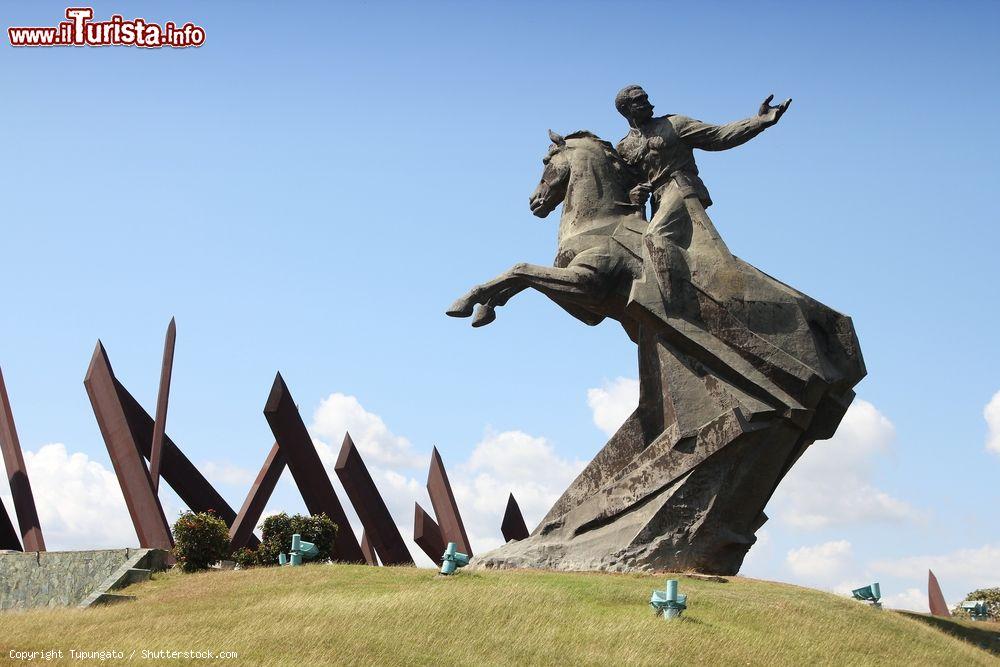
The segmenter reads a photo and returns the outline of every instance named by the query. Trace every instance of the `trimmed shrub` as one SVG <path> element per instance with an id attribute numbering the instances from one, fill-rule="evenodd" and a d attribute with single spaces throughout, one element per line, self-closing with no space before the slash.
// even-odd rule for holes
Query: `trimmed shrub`
<path id="1" fill-rule="evenodd" d="M 250 548 L 244 547 L 233 552 L 231 557 L 240 569 L 246 569 L 258 566 L 256 551 Z"/>
<path id="2" fill-rule="evenodd" d="M 290 516 L 284 512 L 266 518 L 261 525 L 263 538 L 260 545 L 255 549 L 243 548 L 233 554 L 233 559 L 242 568 L 278 565 L 279 553 L 289 553 L 292 535 L 298 533 L 303 541 L 314 543 L 320 551 L 314 561 L 326 561 L 335 558 L 334 543 L 338 528 L 326 514 Z"/>
<path id="3" fill-rule="evenodd" d="M 181 514 L 173 527 L 174 545 L 173 554 L 182 570 L 186 572 L 191 572 L 208 569 L 210 565 L 219 561 L 226 555 L 229 547 L 229 537 L 227 524 L 213 512 L 196 513 L 188 511 Z"/>
<path id="4" fill-rule="evenodd" d="M 995 588 L 979 589 L 971 592 L 964 598 L 963 602 L 981 600 L 985 601 L 987 606 L 989 619 L 993 621 L 1000 621 L 1000 587 Z M 961 608 L 961 603 L 951 611 L 954 616 L 965 618 L 969 618 L 969 613 L 965 610 Z"/>

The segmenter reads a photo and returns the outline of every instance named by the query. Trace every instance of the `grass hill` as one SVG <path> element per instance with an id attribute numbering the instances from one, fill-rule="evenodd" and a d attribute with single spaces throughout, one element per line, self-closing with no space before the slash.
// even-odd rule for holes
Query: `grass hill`
<path id="1" fill-rule="evenodd" d="M 681 592 L 689 593 L 689 609 L 679 622 L 655 618 L 647 602 L 653 587 L 663 589 L 664 576 L 560 573 L 524 571 L 461 572 L 454 577 L 439 577 L 425 569 L 316 564 L 302 567 L 194 574 L 166 573 L 124 591 L 139 600 L 103 608 L 38 610 L 0 615 L 0 661 L 7 659 L 10 650 L 117 650 L 139 661 L 143 651 L 235 651 L 239 657 L 220 664 L 489 665 L 852 665 L 1000 665 L 1000 626 L 949 621 L 872 609 L 863 604 L 818 591 L 783 584 L 738 578 L 723 583 L 680 577 Z M 954 635 L 983 643 L 995 652 L 978 647 Z M 159 664 L 185 664 L 190 661 L 179 657 Z"/>

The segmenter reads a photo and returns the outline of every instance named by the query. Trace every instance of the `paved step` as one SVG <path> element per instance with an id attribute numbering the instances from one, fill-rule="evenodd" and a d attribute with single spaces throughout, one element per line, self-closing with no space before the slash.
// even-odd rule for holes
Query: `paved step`
<path id="1" fill-rule="evenodd" d="M 150 569 L 134 568 L 129 568 L 124 574 L 115 584 L 112 590 L 126 587 L 133 584 L 144 582 L 150 580 L 152 571 Z"/>
<path id="2" fill-rule="evenodd" d="M 165 569 L 169 553 L 163 550 L 151 549 L 139 549 L 132 552 L 127 562 L 111 575 L 86 598 L 80 603 L 79 607 L 86 608 L 94 605 L 114 603 L 127 600 L 135 599 L 134 596 L 116 594 L 109 592 L 132 584 L 150 580 L 151 572 Z"/>

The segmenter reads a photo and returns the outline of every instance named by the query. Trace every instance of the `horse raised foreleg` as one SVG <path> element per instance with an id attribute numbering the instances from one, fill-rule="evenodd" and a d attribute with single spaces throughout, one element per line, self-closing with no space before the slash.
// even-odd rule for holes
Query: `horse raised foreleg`
<path id="1" fill-rule="evenodd" d="M 512 297 L 528 288 L 528 285 L 516 285 L 496 292 L 488 299 L 476 309 L 476 313 L 472 323 L 472 327 L 479 327 L 492 322 L 495 318 L 495 308 L 504 306 Z"/>
<path id="2" fill-rule="evenodd" d="M 558 268 L 520 263 L 495 279 L 476 287 L 452 305 L 446 314 L 457 317 L 467 317 L 471 315 L 476 304 L 482 304 L 473 321 L 473 326 L 482 326 L 495 320 L 495 308 L 503 304 L 517 293 L 528 288 L 533 288 L 554 299 L 569 298 L 577 302 L 600 301 L 600 276 L 594 269 L 584 266 L 569 266 L 565 268 Z"/>

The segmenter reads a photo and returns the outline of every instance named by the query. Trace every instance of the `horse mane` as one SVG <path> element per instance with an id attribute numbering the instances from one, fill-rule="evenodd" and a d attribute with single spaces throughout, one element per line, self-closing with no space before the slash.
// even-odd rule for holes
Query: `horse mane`
<path id="1" fill-rule="evenodd" d="M 569 139 L 584 138 L 591 139 L 601 147 L 609 157 L 613 159 L 620 166 L 626 169 L 631 169 L 625 161 L 610 142 L 602 139 L 595 134 L 587 130 L 578 130 L 565 136 L 565 139 Z"/>

